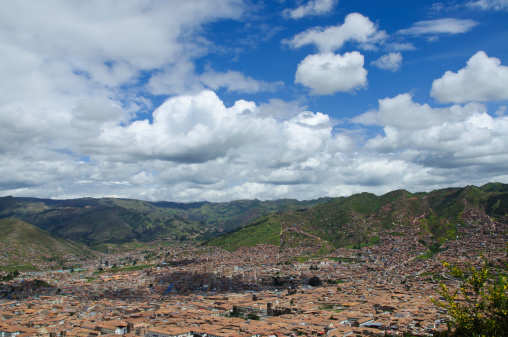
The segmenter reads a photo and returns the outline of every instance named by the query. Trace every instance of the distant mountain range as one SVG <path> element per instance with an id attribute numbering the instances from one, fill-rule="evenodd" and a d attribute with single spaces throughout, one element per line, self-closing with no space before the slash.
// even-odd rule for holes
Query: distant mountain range
<path id="1" fill-rule="evenodd" d="M 311 201 L 283 200 L 262 202 L 258 200 L 244 200 L 221 203 L 201 202 L 197 203 L 147 202 L 138 200 L 107 198 L 98 199 L 88 198 L 61 200 L 31 198 L 1 197 L 0 202 L 0 218 L 12 218 L 22 220 L 43 230 L 67 239 L 93 246 L 105 243 L 122 243 L 134 241 L 148 241 L 163 239 L 176 241 L 197 240 L 205 240 L 247 224 L 259 218 L 273 213 L 304 208 L 330 200 L 325 198 Z"/>
<path id="2" fill-rule="evenodd" d="M 508 223 L 508 185 L 499 183 L 490 183 L 481 187 L 469 186 L 462 188 L 447 188 L 427 193 L 413 193 L 403 190 L 398 190 L 379 196 L 369 193 L 356 194 L 349 197 L 338 197 L 305 210 L 290 211 L 267 216 L 251 224 L 213 239 L 207 244 L 219 246 L 227 250 L 235 250 L 241 246 L 250 246 L 262 243 L 293 247 L 299 246 L 320 247 L 324 251 L 340 247 L 376 244 L 379 240 L 378 232 L 395 228 L 399 225 L 414 227 L 432 235 L 436 241 L 455 238 L 457 225 L 476 223 L 488 223 L 492 221 Z"/>
<path id="3" fill-rule="evenodd" d="M 274 201 L 244 200 L 222 203 L 200 202 L 192 203 L 154 202 L 126 199 L 104 198 L 100 199 L 88 198 L 66 200 L 8 197 L 0 197 L 0 219 L 17 219 L 65 239 L 95 247 L 105 243 L 120 243 L 159 240 L 182 241 L 195 240 L 233 250 L 239 247 L 264 243 L 284 246 L 321 245 L 325 250 L 352 245 L 362 245 L 375 244 L 379 239 L 378 234 L 380 230 L 393 228 L 398 225 L 416 226 L 438 238 L 452 238 L 456 233 L 456 226 L 470 222 L 495 221 L 508 222 L 508 184 L 490 183 L 480 187 L 448 188 L 426 193 L 412 193 L 400 189 L 380 196 L 369 193 L 356 194 L 349 197 L 328 198 L 306 201 L 287 199 Z M 31 236 L 47 240 L 44 233 L 31 230 Z M 0 235 L 12 224 L 4 221 Z"/>

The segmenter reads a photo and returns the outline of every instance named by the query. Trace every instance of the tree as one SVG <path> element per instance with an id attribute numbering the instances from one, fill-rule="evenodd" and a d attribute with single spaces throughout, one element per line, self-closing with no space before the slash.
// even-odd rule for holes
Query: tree
<path id="1" fill-rule="evenodd" d="M 238 307 L 237 306 L 233 306 L 233 308 L 231 312 L 230 313 L 230 317 L 240 317 L 241 315 L 241 313 Z"/>
<path id="2" fill-rule="evenodd" d="M 449 323 L 452 330 L 448 332 L 453 336 L 505 336 L 508 329 L 508 263 L 505 268 L 492 268 L 487 260 L 483 257 L 483 266 L 478 269 L 469 264 L 464 268 L 453 266 L 446 262 L 442 263 L 453 277 L 460 280 L 460 286 L 453 291 L 441 283 L 439 293 L 444 298 L 444 302 L 433 300 L 435 304 L 447 310 L 453 320 Z"/>
<path id="3" fill-rule="evenodd" d="M 317 276 L 313 276 L 315 277 L 311 277 L 308 281 L 308 284 L 311 286 L 315 287 L 323 285 L 321 279 Z"/>

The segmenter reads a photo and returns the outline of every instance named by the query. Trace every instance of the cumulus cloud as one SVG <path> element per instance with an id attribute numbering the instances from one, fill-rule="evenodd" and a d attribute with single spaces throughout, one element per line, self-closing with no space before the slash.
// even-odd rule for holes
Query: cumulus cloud
<path id="1" fill-rule="evenodd" d="M 371 65 L 373 65 L 381 69 L 388 70 L 394 72 L 399 70 L 401 66 L 402 62 L 402 57 L 401 53 L 396 52 L 398 53 L 392 53 L 386 54 L 382 56 L 378 59 L 374 61 L 371 62 Z"/>
<path id="2" fill-rule="evenodd" d="M 329 53 L 310 55 L 305 58 L 298 66 L 295 78 L 295 82 L 310 88 L 313 94 L 322 95 L 329 95 L 338 92 L 350 92 L 356 89 L 366 88 L 367 82 L 367 70 L 363 69 L 364 61 L 364 57 L 359 52 L 355 51 L 350 53 L 345 53 L 344 55 Z"/>
<path id="3" fill-rule="evenodd" d="M 500 11 L 504 11 L 508 10 L 508 1 L 506 0 L 476 0 L 474 1 L 470 1 L 466 3 L 466 6 L 472 9 L 489 10 Z"/>
<path id="4" fill-rule="evenodd" d="M 5 164 L 0 169 L 0 185 L 4 192 L 17 195 L 36 192 L 55 197 L 73 197 L 64 193 L 68 184 L 74 185 L 73 189 L 92 196 L 114 189 L 117 196 L 187 200 L 208 196 L 212 200 L 251 196 L 246 192 L 222 191 L 230 188 L 233 181 L 249 181 L 250 185 L 242 183 L 242 188 L 269 184 L 267 178 L 274 184 L 298 184 L 314 179 L 312 173 L 303 171 L 321 161 L 315 158 L 328 147 L 338 149 L 340 145 L 332 133 L 332 123 L 327 115 L 305 111 L 295 112 L 285 120 L 279 120 L 265 113 L 252 102 L 240 100 L 228 108 L 211 90 L 192 95 L 176 96 L 168 100 L 153 112 L 153 121 L 143 120 L 119 123 L 125 113 L 112 102 L 102 101 L 109 110 L 101 109 L 106 115 L 87 113 L 97 107 L 98 101 L 85 101 L 77 106 L 73 118 L 51 115 L 46 123 L 37 116 L 25 115 L 25 123 L 10 131 L 20 136 L 19 144 L 10 143 L 9 148 L 1 149 L 0 162 Z M 2 127 L 8 128 L 14 126 L 14 114 L 10 125 L 2 113 Z M 171 183 L 173 189 L 149 189 L 150 185 L 160 186 Z M 139 186 L 146 186 L 146 194 L 140 195 Z M 348 136 L 340 137 L 341 144 L 348 143 Z M 286 177 L 281 177 L 280 172 L 295 171 Z M 283 106 L 283 102 L 271 102 L 266 104 Z M 22 160 L 17 154 L 21 149 L 24 154 Z M 294 108 L 299 107 L 293 103 L 288 103 Z M 22 164 L 29 158 L 29 163 Z"/>
<path id="5" fill-rule="evenodd" d="M 487 101 L 504 100 L 508 99 L 508 67 L 501 65 L 501 61 L 493 57 L 489 57 L 485 52 L 481 51 L 471 57 L 467 63 L 466 67 L 461 69 L 456 73 L 448 71 L 439 79 L 433 81 L 431 92 L 431 96 L 444 103 L 462 103 L 470 101 Z"/>
<path id="6" fill-rule="evenodd" d="M 325 28 L 321 27 L 315 27 L 298 34 L 291 39 L 283 41 L 288 44 L 293 48 L 299 48 L 305 45 L 311 44 L 317 46 L 321 53 L 332 52 L 342 47 L 345 43 L 350 41 L 359 43 L 362 48 L 369 49 L 374 48 L 374 44 L 382 41 L 387 38 L 387 34 L 383 31 L 379 31 L 374 23 L 369 20 L 369 18 L 357 13 L 351 13 L 345 19 L 344 24 Z"/>
<path id="7" fill-rule="evenodd" d="M 434 20 L 422 21 L 414 23 L 410 28 L 399 30 L 397 34 L 418 36 L 425 35 L 429 36 L 441 34 L 458 34 L 465 33 L 469 31 L 479 23 L 469 19 L 465 19 L 446 18 Z"/>
<path id="8" fill-rule="evenodd" d="M 326 14 L 330 12 L 336 4 L 337 4 L 338 0 L 309 0 L 307 3 L 294 9 L 286 9 L 283 14 L 293 19 L 300 19 L 306 16 L 313 16 Z"/>
<path id="9" fill-rule="evenodd" d="M 426 104 L 420 104 L 413 102 L 409 93 L 380 100 L 378 111 L 369 111 L 367 121 L 383 127 L 383 133 L 368 140 L 365 145 L 365 149 L 381 153 L 390 153 L 401 159 L 426 168 L 435 172 L 439 170 L 451 172 L 456 169 L 467 170 L 470 174 L 474 171 L 481 174 L 491 170 L 493 175 L 501 173 L 500 168 L 507 163 L 508 157 L 503 150 L 508 144 L 508 118 L 502 116 L 494 118 L 489 115 L 484 105 L 477 103 L 470 103 L 464 106 L 454 105 L 448 108 L 433 108 Z M 363 122 L 360 117 L 355 122 Z"/>
<path id="10" fill-rule="evenodd" d="M 45 123 L 36 115 L 31 117 L 32 123 L 12 132 L 20 135 L 24 132 L 32 136 L 9 142 L 10 149 L 0 149 L 0 186 L 2 194 L 25 195 L 65 198 L 85 196 L 109 196 L 178 201 L 207 200 L 218 201 L 247 198 L 272 199 L 288 197 L 303 199 L 350 194 L 369 190 L 375 193 L 382 193 L 398 188 L 409 188 L 414 191 L 450 186 L 466 180 L 471 183 L 483 183 L 486 175 L 491 179 L 506 177 L 508 130 L 508 116 L 490 117 L 484 105 L 477 103 L 440 108 L 414 102 L 410 94 L 404 94 L 380 100 L 377 108 L 357 117 L 353 122 L 380 126 L 383 131 L 377 136 L 357 137 L 351 132 L 335 128 L 332 119 L 324 113 L 305 111 L 295 102 L 269 101 L 269 108 L 297 110 L 283 119 L 275 118 L 251 101 L 239 100 L 227 107 L 214 92 L 204 91 L 199 93 L 172 97 L 155 110 L 151 120 L 119 123 L 125 114 L 113 101 L 103 101 L 109 110 L 105 117 L 84 112 L 95 108 L 100 101 L 82 102 L 72 119 L 66 114 L 50 117 Z M 86 137 L 71 137 L 71 133 L 85 132 Z M 17 154 L 21 148 L 23 156 Z"/>

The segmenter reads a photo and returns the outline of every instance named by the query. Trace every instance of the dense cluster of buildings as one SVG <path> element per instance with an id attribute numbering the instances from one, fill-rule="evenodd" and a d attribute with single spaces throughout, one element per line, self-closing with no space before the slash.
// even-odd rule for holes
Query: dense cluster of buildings
<path id="1" fill-rule="evenodd" d="M 138 249 L 102 255 L 81 269 L 24 273 L 13 280 L 0 284 L 0 336 L 95 336 L 113 335 L 158 337 L 175 336 L 353 336 L 361 335 L 402 336 L 408 331 L 414 335 L 431 336 L 434 332 L 446 329 L 447 314 L 432 303 L 431 298 L 439 299 L 437 289 L 440 282 L 456 284 L 441 263 L 443 259 L 453 264 L 471 263 L 481 265 L 480 252 L 494 264 L 506 261 L 505 251 L 507 226 L 503 224 L 471 224 L 459 227 L 457 239 L 448 241 L 432 254 L 427 251 L 432 237 L 409 226 L 394 225 L 392 229 L 379 233 L 381 244 L 355 249 L 338 249 L 325 256 L 317 257 L 301 256 L 301 249 L 264 245 L 240 248 L 235 252 L 228 252 L 216 247 L 152 245 L 143 246 Z M 309 286 L 311 279 L 319 279 L 321 285 Z M 148 264 L 137 270 L 126 266 Z"/>

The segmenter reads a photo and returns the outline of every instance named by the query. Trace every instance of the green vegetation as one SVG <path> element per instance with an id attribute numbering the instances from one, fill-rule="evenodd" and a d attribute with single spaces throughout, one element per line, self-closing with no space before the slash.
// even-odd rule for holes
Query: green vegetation
<path id="1" fill-rule="evenodd" d="M 308 285 L 315 287 L 318 287 L 322 285 L 322 283 L 321 279 L 317 276 L 312 276 L 308 281 Z"/>
<path id="2" fill-rule="evenodd" d="M 253 246 L 262 243 L 274 245 L 280 245 L 280 236 L 281 228 L 280 221 L 276 216 L 269 219 L 265 218 L 260 220 L 252 224 L 228 233 L 218 239 L 213 239 L 207 244 L 218 246 L 228 251 L 234 251 L 240 247 L 245 246 Z"/>
<path id="3" fill-rule="evenodd" d="M 447 310 L 452 318 L 449 326 L 453 329 L 446 334 L 450 336 L 505 336 L 508 329 L 508 262 L 504 268 L 495 268 L 489 267 L 490 263 L 484 259 L 482 268 L 478 269 L 471 265 L 463 269 L 443 263 L 451 275 L 462 282 L 456 291 L 452 291 L 442 284 L 439 293 L 444 301 L 432 300 L 435 304 Z M 459 302 L 459 297 L 463 299 Z"/>
<path id="4" fill-rule="evenodd" d="M 433 257 L 438 253 L 443 251 L 445 250 L 441 248 L 441 244 L 437 242 L 435 242 L 427 246 L 427 243 L 425 240 L 421 239 L 418 241 L 423 245 L 428 247 L 427 248 L 430 250 L 424 254 L 419 256 L 418 259 L 422 259 L 424 260 L 429 259 Z"/>
<path id="5" fill-rule="evenodd" d="M 19 271 L 17 270 L 13 271 L 15 272 L 11 272 L 4 276 L 0 276 L 0 281 L 10 281 L 14 279 L 18 276 L 19 276 Z"/>
<path id="6" fill-rule="evenodd" d="M 309 201 L 301 201 L 286 199 L 276 201 L 242 200 L 223 203 L 202 202 L 198 203 L 148 202 L 137 200 L 106 198 L 100 199 L 86 198 L 67 200 L 55 200 L 27 198 L 0 197 L 0 218 L 15 218 L 62 237 L 88 245 L 101 252 L 108 252 L 109 246 L 139 241 L 151 241 L 162 238 L 172 241 L 204 241 L 212 239 L 221 233 L 233 230 L 273 213 L 288 210 L 296 210 L 310 207 L 316 204 L 327 202 L 326 198 Z"/>
<path id="7" fill-rule="evenodd" d="M 33 280 L 33 286 L 36 287 L 47 287 L 52 286 L 49 283 L 43 280 L 42 280 L 37 279 Z"/>
<path id="8" fill-rule="evenodd" d="M 59 237 L 38 228 L 23 221 L 15 219 L 0 219 L 0 242 L 8 242 L 10 239 L 18 245 L 27 246 L 38 248 L 45 249 L 54 253 L 63 254 L 73 254 L 82 253 L 81 249 L 69 242 Z"/>
<path id="9" fill-rule="evenodd" d="M 337 262 L 348 263 L 354 263 L 358 262 L 358 259 L 356 258 L 338 257 L 332 257 L 327 259 Z"/>
<path id="10" fill-rule="evenodd" d="M 329 284 L 341 284 L 346 282 L 342 280 L 331 280 L 329 279 L 325 281 Z"/>
<path id="11" fill-rule="evenodd" d="M 6 266 L 2 266 L 0 267 L 0 271 L 9 273 L 10 272 L 17 271 L 15 270 L 26 272 L 33 271 L 37 271 L 37 268 L 32 265 L 25 265 L 21 263 L 17 263 L 16 261 L 11 261 L 11 265 Z"/>
<path id="12" fill-rule="evenodd" d="M 357 244 L 348 246 L 345 248 L 352 249 L 361 249 L 361 248 L 370 246 L 374 245 L 379 244 L 380 240 L 380 237 L 378 236 L 374 236 L 376 237 L 367 237 L 366 240 Z"/>
<path id="13" fill-rule="evenodd" d="M 443 245 L 446 241 L 457 239 L 457 226 L 466 226 L 488 216 L 508 221 L 508 185 L 496 183 L 481 187 L 469 186 L 462 188 L 448 188 L 427 193 L 419 193 L 413 194 L 404 190 L 393 191 L 380 196 L 368 193 L 361 193 L 346 197 L 335 198 L 309 208 L 270 215 L 260 222 L 244 227 L 257 226 L 264 227 L 257 229 L 251 228 L 247 231 L 234 232 L 234 236 L 227 234 L 211 241 L 207 244 L 224 247 L 233 250 L 242 245 L 241 242 L 248 241 L 248 245 L 259 243 L 277 242 L 275 230 L 267 241 L 265 223 L 282 223 L 284 228 L 280 241 L 282 246 L 297 247 L 295 246 L 318 248 L 320 256 L 335 248 L 342 247 L 359 249 L 380 243 L 379 230 L 396 228 L 396 226 L 418 226 L 425 232 L 431 234 L 436 245 Z M 439 252 L 433 247 L 429 247 L 430 253 L 420 258 L 429 258 Z M 390 233 L 395 236 L 404 236 L 403 231 Z M 415 219 L 420 220 L 415 225 Z"/>
<path id="14" fill-rule="evenodd" d="M 481 221 L 487 216 L 500 221 L 508 221 L 508 184 L 490 183 L 480 187 L 448 188 L 425 193 L 413 193 L 403 190 L 397 190 L 379 196 L 369 193 L 360 193 L 348 197 L 326 198 L 309 201 L 299 201 L 287 199 L 275 201 L 243 200 L 221 203 L 199 202 L 194 203 L 148 202 L 137 200 L 106 198 L 101 199 L 85 198 L 69 200 L 57 200 L 4 197 L 0 198 L 0 218 L 17 219 L 46 231 L 35 233 L 33 228 L 19 231 L 13 242 L 26 242 L 36 237 L 45 249 L 65 251 L 69 254 L 83 252 L 79 246 L 63 240 L 56 244 L 49 244 L 48 232 L 76 242 L 106 253 L 132 243 L 156 240 L 164 240 L 169 243 L 174 242 L 198 241 L 232 250 L 242 246 L 251 246 L 262 243 L 290 247 L 310 247 L 309 252 L 323 256 L 337 247 L 362 248 L 380 243 L 379 232 L 387 229 L 396 230 L 402 226 L 417 226 L 433 236 L 433 242 L 440 244 L 456 238 L 458 226 L 464 226 Z M 404 230 L 392 231 L 393 236 L 403 236 Z M 9 228 L 0 224 L 0 237 Z"/>
<path id="15" fill-rule="evenodd" d="M 72 243 L 36 227 L 23 221 L 15 219 L 0 219 L 0 245 L 2 248 L 0 251 L 0 256 L 9 263 L 0 267 L 3 272 L 11 272 L 15 270 L 26 271 L 33 271 L 37 269 L 33 266 L 40 262 L 47 261 L 52 262 L 60 267 L 64 265 L 66 262 L 63 256 L 67 255 L 88 255 L 88 253 Z"/>
<path id="16" fill-rule="evenodd" d="M 247 319 L 250 320 L 260 320 L 260 317 L 257 315 L 252 313 L 248 313 L 250 314 L 247 314 Z"/>

